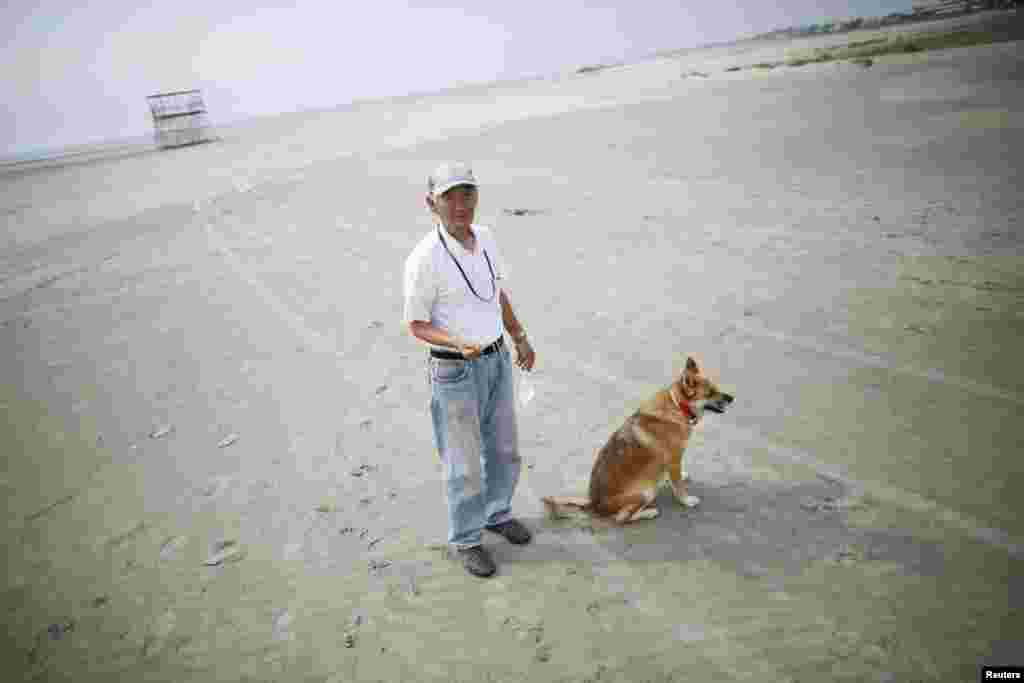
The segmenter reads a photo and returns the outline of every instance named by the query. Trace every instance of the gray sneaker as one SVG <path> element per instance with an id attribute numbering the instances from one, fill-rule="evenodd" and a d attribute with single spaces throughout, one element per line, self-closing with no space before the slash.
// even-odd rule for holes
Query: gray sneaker
<path id="1" fill-rule="evenodd" d="M 468 572 L 476 576 L 483 577 L 488 577 L 494 574 L 496 570 L 496 566 L 488 551 L 481 545 L 462 549 L 458 549 L 457 553 L 462 560 L 463 565 Z"/>

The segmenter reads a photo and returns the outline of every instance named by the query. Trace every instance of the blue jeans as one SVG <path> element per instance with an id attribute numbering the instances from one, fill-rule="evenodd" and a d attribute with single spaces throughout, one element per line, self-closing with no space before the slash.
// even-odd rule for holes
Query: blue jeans
<path id="1" fill-rule="evenodd" d="M 511 501 L 519 478 L 521 462 L 519 453 L 511 358 L 508 349 L 503 346 L 499 351 L 471 360 L 428 359 L 432 393 L 431 408 L 435 444 L 444 465 L 449 523 L 448 542 L 456 548 L 466 548 L 481 545 L 482 526 L 498 524 L 511 518 Z"/>

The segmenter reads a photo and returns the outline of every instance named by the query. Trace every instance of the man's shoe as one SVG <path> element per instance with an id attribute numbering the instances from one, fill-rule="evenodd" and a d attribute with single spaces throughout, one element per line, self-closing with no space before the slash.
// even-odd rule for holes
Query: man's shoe
<path id="1" fill-rule="evenodd" d="M 479 577 L 488 577 L 494 574 L 496 570 L 496 565 L 487 550 L 482 545 L 466 548 L 458 549 L 457 553 L 461 558 L 464 566 L 467 571 L 472 574 Z"/>
<path id="2" fill-rule="evenodd" d="M 506 521 L 492 526 L 484 526 L 488 531 L 502 535 L 510 542 L 517 545 L 527 544 L 531 540 L 532 535 L 525 525 L 514 519 L 510 519 Z"/>

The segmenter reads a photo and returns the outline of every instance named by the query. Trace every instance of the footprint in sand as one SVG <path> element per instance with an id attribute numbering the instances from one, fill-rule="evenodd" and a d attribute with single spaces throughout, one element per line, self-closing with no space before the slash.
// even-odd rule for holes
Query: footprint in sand
<path id="1" fill-rule="evenodd" d="M 66 619 L 60 622 L 52 623 L 46 628 L 36 633 L 33 645 L 27 653 L 27 661 L 33 671 L 38 675 L 46 669 L 50 660 L 56 655 L 60 646 L 57 641 L 62 641 L 67 635 L 75 630 L 76 622 L 72 619 Z"/>
<path id="2" fill-rule="evenodd" d="M 163 651 L 168 644 L 170 637 L 176 626 L 177 622 L 175 612 L 168 610 L 156 617 L 150 626 L 144 638 L 142 646 L 142 656 L 145 658 L 155 655 Z"/>
<path id="3" fill-rule="evenodd" d="M 149 528 L 145 522 L 141 521 L 127 530 L 109 537 L 102 545 L 108 550 L 114 550 L 133 540 Z"/>
<path id="4" fill-rule="evenodd" d="M 503 620 L 502 625 L 514 633 L 519 641 L 531 645 L 536 645 L 535 659 L 543 663 L 551 659 L 552 645 L 544 642 L 544 625 L 542 620 L 530 621 L 525 622 L 514 616 L 509 616 Z"/>

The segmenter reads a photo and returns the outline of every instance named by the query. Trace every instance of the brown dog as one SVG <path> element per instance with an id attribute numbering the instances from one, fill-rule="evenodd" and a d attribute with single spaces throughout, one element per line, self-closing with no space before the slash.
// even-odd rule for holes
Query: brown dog
<path id="1" fill-rule="evenodd" d="M 592 470 L 589 487 L 589 498 L 569 497 L 544 497 L 544 503 L 550 515 L 559 516 L 569 508 L 580 509 L 622 523 L 657 517 L 659 511 L 653 506 L 658 486 L 667 473 L 676 499 L 685 506 L 692 507 L 700 502 L 697 497 L 688 495 L 688 479 L 683 471 L 682 457 L 693 427 L 707 411 L 722 413 L 734 401 L 732 396 L 721 392 L 713 383 L 703 376 L 693 358 L 687 358 L 685 370 L 675 382 L 643 403 L 611 437 L 598 453 Z"/>

